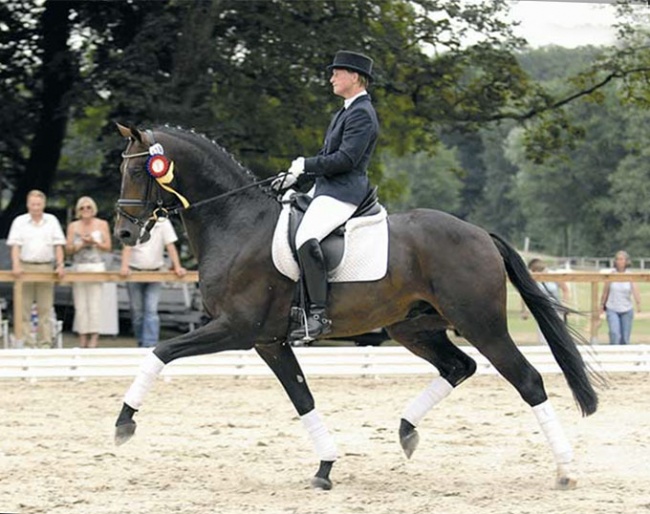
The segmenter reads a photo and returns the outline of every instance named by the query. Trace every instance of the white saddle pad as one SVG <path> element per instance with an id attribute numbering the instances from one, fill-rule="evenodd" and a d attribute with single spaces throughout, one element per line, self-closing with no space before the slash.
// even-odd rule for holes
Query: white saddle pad
<path id="1" fill-rule="evenodd" d="M 345 249 L 340 265 L 329 273 L 329 282 L 359 282 L 380 280 L 386 275 L 388 262 L 388 223 L 386 210 L 381 205 L 381 211 L 375 215 L 350 219 L 345 226 Z M 291 251 L 288 233 L 290 205 L 285 203 L 281 212 L 274 234 L 272 245 L 272 257 L 275 266 L 280 273 L 297 282 L 300 276 L 299 266 Z"/>

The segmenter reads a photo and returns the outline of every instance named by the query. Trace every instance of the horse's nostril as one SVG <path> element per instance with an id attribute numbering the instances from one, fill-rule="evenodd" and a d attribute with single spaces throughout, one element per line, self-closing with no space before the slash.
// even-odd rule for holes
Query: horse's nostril
<path id="1" fill-rule="evenodd" d="M 129 239 L 131 236 L 131 231 L 127 229 L 121 229 L 120 231 L 119 229 L 118 236 L 120 240 L 122 240 Z"/>

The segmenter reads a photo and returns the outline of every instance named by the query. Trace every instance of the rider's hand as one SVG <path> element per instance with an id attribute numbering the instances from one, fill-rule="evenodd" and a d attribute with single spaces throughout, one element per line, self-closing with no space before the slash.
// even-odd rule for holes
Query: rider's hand
<path id="1" fill-rule="evenodd" d="M 272 181 L 271 186 L 272 189 L 279 192 L 290 188 L 297 182 L 297 178 L 293 175 L 288 173 L 282 172 Z"/>
<path id="2" fill-rule="evenodd" d="M 304 167 L 305 159 L 304 157 L 297 157 L 292 163 L 287 173 L 291 174 L 293 176 L 297 179 L 304 171 Z"/>
<path id="3" fill-rule="evenodd" d="M 296 183 L 298 178 L 304 171 L 304 164 L 305 160 L 304 157 L 298 157 L 292 161 L 292 164 L 286 173 L 280 173 L 276 179 L 271 184 L 272 189 L 276 191 L 283 191 L 292 187 Z"/>

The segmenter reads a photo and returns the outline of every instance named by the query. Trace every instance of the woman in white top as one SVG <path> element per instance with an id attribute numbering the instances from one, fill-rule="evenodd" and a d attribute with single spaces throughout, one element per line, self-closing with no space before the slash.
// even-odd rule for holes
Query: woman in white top
<path id="1" fill-rule="evenodd" d="M 637 313 L 641 310 L 639 289 L 636 283 L 632 282 L 611 282 L 605 284 L 601 302 L 602 307 L 605 312 L 609 328 L 610 345 L 629 344 L 634 314 L 632 297 L 636 303 Z M 626 273 L 630 263 L 629 255 L 624 251 L 620 251 L 615 254 L 614 264 L 615 266 L 613 273 Z"/>
<path id="2" fill-rule="evenodd" d="M 77 219 L 69 224 L 67 231 L 66 251 L 73 256 L 74 270 L 79 271 L 101 272 L 105 270 L 103 253 L 111 251 L 112 245 L 108 223 L 96 217 L 97 207 L 93 199 L 87 196 L 83 196 L 77 201 L 75 210 Z M 75 282 L 73 286 L 73 296 L 75 311 L 75 322 L 81 347 L 96 347 L 101 324 L 102 300 L 102 282 L 87 283 Z"/>

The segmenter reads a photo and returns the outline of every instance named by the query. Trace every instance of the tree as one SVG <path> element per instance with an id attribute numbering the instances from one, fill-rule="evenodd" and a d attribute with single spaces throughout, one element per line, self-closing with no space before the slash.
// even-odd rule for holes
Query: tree
<path id="1" fill-rule="evenodd" d="M 620 105 L 611 91 L 609 101 L 603 105 L 582 103 L 572 106 L 570 113 L 584 128 L 589 137 L 575 143 L 574 148 L 557 154 L 541 163 L 536 163 L 527 159 L 524 140 L 526 134 L 519 128 L 510 133 L 506 155 L 518 168 L 516 193 L 527 222 L 527 235 L 542 245 L 541 249 L 558 255 L 573 255 L 577 252 L 590 253 L 599 249 L 602 241 L 607 239 L 607 230 L 602 215 L 602 205 L 609 192 L 608 178 L 625 154 L 623 135 L 625 131 L 625 122 Z"/>
<path id="2" fill-rule="evenodd" d="M 631 110 L 625 112 L 626 118 L 625 144 L 627 153 L 619 162 L 615 170 L 608 178 L 610 185 L 610 197 L 601 203 L 601 211 L 604 219 L 608 220 L 607 238 L 604 239 L 605 251 L 610 254 L 622 248 L 633 254 L 646 255 L 649 249 L 650 233 L 650 205 L 647 200 L 650 196 L 650 150 L 648 146 L 650 119 L 650 113 L 646 111 Z"/>
<path id="3" fill-rule="evenodd" d="M 397 157 L 384 154 L 383 161 L 386 171 L 386 175 L 401 185 L 405 192 L 397 199 L 386 201 L 390 210 L 399 211 L 415 208 L 431 208 L 453 213 L 458 211 L 461 205 L 462 182 L 461 177 L 463 171 L 456 155 L 456 151 L 441 146 L 435 155 L 423 152 L 401 157 Z"/>
<path id="4" fill-rule="evenodd" d="M 83 123 L 89 112 L 105 116 L 95 140 L 104 157 L 93 194 L 109 200 L 117 189 L 116 163 L 119 155 L 111 120 L 149 125 L 164 123 L 181 124 L 216 139 L 256 172 L 265 176 L 285 168 L 293 157 L 318 150 L 328 115 L 338 103 L 329 90 L 324 66 L 341 47 L 363 51 L 376 58 L 377 79 L 372 91 L 383 128 L 379 148 L 397 155 L 435 150 L 442 134 L 453 130 L 474 133 L 485 123 L 503 119 L 528 120 L 567 105 L 572 99 L 591 94 L 609 80 L 603 67 L 575 82 L 573 89 L 556 97 L 534 82 L 516 58 L 525 41 L 514 37 L 505 17 L 508 1 L 494 0 L 472 4 L 449 0 L 272 0 L 189 2 L 166 0 L 157 2 L 45 1 L 44 5 L 10 2 L 0 5 L 0 13 L 12 29 L 26 19 L 36 22 L 36 30 L 5 31 L 0 24 L 0 55 L 28 60 L 25 70 L 19 60 L 7 59 L 0 69 L 0 90 L 11 92 L 6 118 L 0 118 L 3 134 L 17 134 L 0 164 L 15 193 L 11 205 L 1 215 L 0 226 L 4 231 L 20 206 L 25 188 L 38 187 L 49 191 L 54 180 L 67 118 Z M 477 162 L 464 184 L 460 215 L 470 215 L 477 203 L 485 170 Z M 541 151 L 564 140 L 560 130 L 552 138 L 526 140 Z M 64 164 L 70 172 L 83 165 L 82 153 L 68 152 Z M 370 171 L 389 197 L 396 182 L 384 181 L 380 165 Z M 27 102 L 32 102 L 33 119 L 21 120 L 16 132 L 11 125 Z M 627 63 L 622 63 L 612 77 L 625 77 Z M 475 43 L 466 46 L 462 38 L 471 33 L 475 36 Z M 461 162 L 469 162 L 470 152 L 457 152 Z M 19 186 L 17 172 L 29 170 Z M 80 137 L 73 125 L 68 138 Z M 476 148 L 480 151 L 480 138 L 474 137 Z M 22 43 L 33 50 L 20 52 Z"/>
<path id="5" fill-rule="evenodd" d="M 38 104 L 38 117 L 34 127 L 29 154 L 24 171 L 18 180 L 12 199 L 0 218 L 0 233 L 5 234 L 15 216 L 24 210 L 25 199 L 29 190 L 39 189 L 48 194 L 54 179 L 68 120 L 69 96 L 76 72 L 74 58 L 68 47 L 68 39 L 70 35 L 70 11 L 75 2 L 63 1 L 46 3 L 40 18 L 41 37 L 37 55 L 41 58 L 39 86 L 34 97 L 34 102 Z"/>

